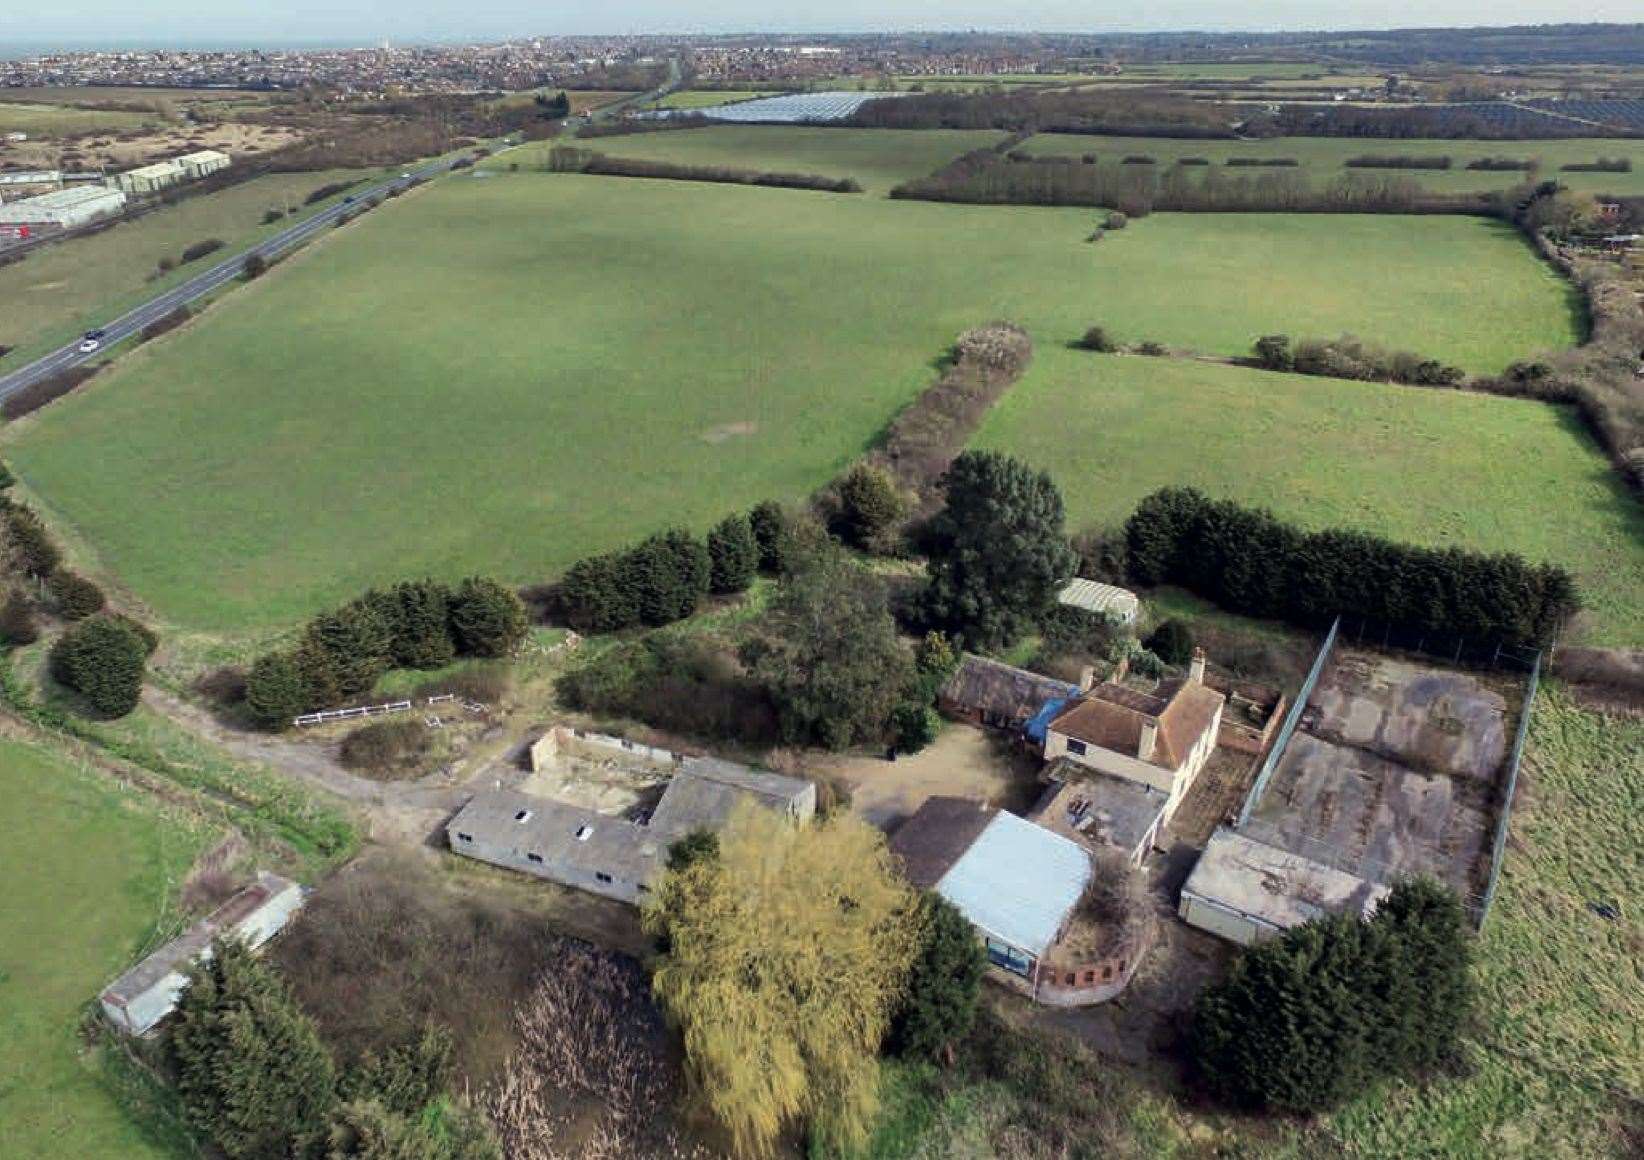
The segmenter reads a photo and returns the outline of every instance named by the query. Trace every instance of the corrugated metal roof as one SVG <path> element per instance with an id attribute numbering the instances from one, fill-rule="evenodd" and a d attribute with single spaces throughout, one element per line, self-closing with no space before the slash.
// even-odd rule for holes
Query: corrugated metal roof
<path id="1" fill-rule="evenodd" d="M 1081 578 L 1076 578 L 1069 581 L 1058 595 L 1058 601 L 1063 604 L 1117 617 L 1126 622 L 1133 621 L 1139 612 L 1139 600 L 1136 595 L 1127 590 L 1113 585 Z"/>
<path id="2" fill-rule="evenodd" d="M 1040 957 L 1053 943 L 1069 911 L 1079 900 L 1092 873 L 1088 855 L 1077 843 L 1002 810 L 993 816 L 986 828 L 937 884 L 936 891 L 962 911 L 975 926 L 1002 941 Z"/>

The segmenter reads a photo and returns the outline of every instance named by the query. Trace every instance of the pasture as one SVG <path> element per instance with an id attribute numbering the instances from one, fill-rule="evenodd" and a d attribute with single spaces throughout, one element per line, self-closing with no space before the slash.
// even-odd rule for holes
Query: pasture
<path id="1" fill-rule="evenodd" d="M 452 578 L 480 568 L 519 582 L 548 580 L 573 561 L 675 523 L 698 528 L 764 498 L 799 499 L 849 462 L 933 376 L 932 363 L 963 328 L 1001 316 L 1030 327 L 1043 360 L 1018 399 L 1043 398 L 1059 367 L 1091 366 L 1059 348 L 1098 321 L 1120 334 L 1230 355 L 1266 331 L 1335 335 L 1346 329 L 1487 370 L 1574 336 L 1562 288 L 1511 233 L 1474 219 L 1154 216 L 1092 247 L 1088 211 L 1015 207 L 958 207 L 806 192 L 579 176 L 499 173 L 484 180 L 453 178 L 379 210 L 217 304 L 201 323 L 130 354 L 105 378 L 10 429 L 6 460 L 94 559 L 167 621 L 212 632 L 275 628 L 376 583 L 428 572 Z M 1545 412 L 1539 432 L 1552 446 L 1510 445 L 1509 459 L 1576 463 L 1567 470 L 1607 482 L 1609 468 Z M 1039 419 L 1057 430 L 1091 422 L 1090 471 L 1110 452 L 1106 418 L 1072 385 Z M 1156 445 L 1125 448 L 1128 459 L 1173 455 L 1172 391 L 1141 380 L 1131 405 L 1152 410 Z M 1235 428 L 1255 471 L 1276 457 L 1260 394 L 1228 401 L 1249 418 Z M 1485 490 L 1475 522 L 1504 540 L 1530 515 Z M 1525 502 L 1590 529 L 1558 476 Z M 1430 423 L 1426 412 L 1475 401 L 1408 390 L 1398 395 L 1416 432 Z M 1342 467 L 1322 456 L 1312 461 L 1318 488 L 1334 487 Z M 1411 487 L 1403 467 L 1375 460 L 1364 468 Z M 1437 435 L 1424 445 L 1438 458 L 1456 453 Z M 1304 381 L 1297 392 L 1328 393 L 1330 385 Z M 1428 502 L 1465 504 L 1446 490 Z"/>
<path id="2" fill-rule="evenodd" d="M 84 108 L 65 105 L 0 101 L 0 136 L 14 132 L 25 132 L 31 137 L 59 137 L 82 133 L 126 132 L 160 123 L 164 119 L 157 113 L 145 113 L 127 110 Z"/>
<path id="3" fill-rule="evenodd" d="M 989 414 L 976 445 L 1012 452 L 1051 471 L 1064 492 L 1073 527 L 1120 525 L 1141 497 L 1165 485 L 1190 484 L 1212 494 L 1270 507 L 1283 516 L 1312 527 L 1347 526 L 1421 544 L 1520 553 L 1528 558 L 1562 563 L 1577 575 L 1587 601 L 1586 628 L 1595 640 L 1612 645 L 1644 643 L 1644 516 L 1571 412 L 1538 403 L 1464 393 L 1294 376 L 1188 361 L 1040 349 L 1030 373 Z"/>
<path id="4" fill-rule="evenodd" d="M 82 1014 L 98 992 L 144 948 L 167 910 L 176 885 L 203 843 L 203 835 L 157 814 L 139 799 L 60 757 L 11 741 L 0 742 L 0 797 L 11 838 L 0 850 L 0 872 L 11 885 L 0 908 L 0 1150 L 15 1157 L 74 1157 L 78 1160 L 148 1160 L 181 1154 L 158 1143 L 127 1117 L 91 1059 L 85 1058 L 78 1031 Z"/>
<path id="5" fill-rule="evenodd" d="M 364 175 L 335 171 L 270 175 L 206 195 L 191 197 L 97 233 L 42 248 L 18 263 L 0 267 L 0 345 L 19 348 L 0 361 L 0 368 L 11 368 L 146 299 L 156 291 L 196 273 L 202 264 L 184 266 L 164 279 L 149 281 L 162 257 L 178 260 L 183 248 L 207 238 L 220 238 L 233 249 L 279 229 L 285 222 L 264 226 L 261 219 L 269 208 L 301 208 L 308 193 L 323 185 Z"/>
<path id="6" fill-rule="evenodd" d="M 832 178 L 855 177 L 870 196 L 885 196 L 894 185 L 930 173 L 965 152 L 993 145 L 1005 135 L 994 131 L 921 131 L 825 128 L 788 125 L 718 125 L 575 142 L 617 157 L 766 171 L 813 173 Z M 556 142 L 539 142 L 508 152 L 488 163 L 497 169 L 518 162 L 522 168 L 545 165 L 548 152 Z"/>
<path id="7" fill-rule="evenodd" d="M 1556 178 L 1574 190 L 1622 195 L 1644 195 L 1644 140 L 1610 139 L 1564 139 L 1517 141 L 1287 137 L 1256 140 L 1202 140 L 1116 137 L 1044 133 L 1031 138 L 1020 147 L 1030 155 L 1097 156 L 1099 165 L 1120 166 L 1127 155 L 1155 156 L 1161 168 L 1186 157 L 1204 157 L 1231 175 L 1267 173 L 1261 168 L 1224 168 L 1227 159 L 1293 157 L 1310 180 L 1320 186 L 1349 173 L 1408 178 L 1435 192 L 1456 193 L 1505 188 L 1526 180 L 1525 172 L 1467 170 L 1468 162 L 1486 158 L 1538 159 L 1542 163 L 1537 178 Z M 1453 165 L 1447 170 L 1348 169 L 1344 164 L 1347 159 L 1367 154 L 1381 156 L 1451 156 Z M 1561 172 L 1560 165 L 1591 162 L 1601 156 L 1631 158 L 1631 173 Z"/>

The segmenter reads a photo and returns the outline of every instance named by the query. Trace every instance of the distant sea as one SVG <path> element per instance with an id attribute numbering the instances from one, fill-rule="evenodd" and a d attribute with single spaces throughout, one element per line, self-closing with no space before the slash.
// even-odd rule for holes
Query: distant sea
<path id="1" fill-rule="evenodd" d="M 263 50 L 268 51 L 301 51 L 376 47 L 381 40 L 276 40 L 272 41 L 182 40 L 164 42 L 148 40 L 123 40 L 95 41 L 73 40 L 26 42 L 0 39 L 0 60 L 12 60 L 59 53 L 103 51 L 107 52 L 168 50 L 175 51 L 206 52 Z M 442 42 L 428 41 L 394 40 L 396 46 Z"/>

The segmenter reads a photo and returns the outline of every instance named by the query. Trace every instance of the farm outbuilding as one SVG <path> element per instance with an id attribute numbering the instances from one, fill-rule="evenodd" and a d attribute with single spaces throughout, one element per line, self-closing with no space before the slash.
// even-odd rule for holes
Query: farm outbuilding
<path id="1" fill-rule="evenodd" d="M 177 160 L 169 160 L 136 168 L 116 175 L 110 179 L 116 189 L 129 194 L 146 194 L 160 191 L 188 179 L 188 170 Z"/>
<path id="2" fill-rule="evenodd" d="M 1125 589 L 1109 584 L 1081 578 L 1073 578 L 1058 593 L 1058 603 L 1107 616 L 1125 625 L 1134 625 L 1139 615 L 1141 602 L 1135 594 Z"/>
<path id="3" fill-rule="evenodd" d="M 238 938 L 255 950 L 281 931 L 304 902 L 304 889 L 296 883 L 269 872 L 260 872 L 252 885 L 239 892 L 181 936 L 160 948 L 121 976 L 102 993 L 99 1002 L 104 1013 L 116 1028 L 130 1035 L 145 1036 L 175 1009 L 189 967 L 210 957 L 212 941 L 219 937 Z"/>
<path id="4" fill-rule="evenodd" d="M 996 728 L 1021 729 L 1050 702 L 1069 698 L 1079 691 L 1073 685 L 973 654 L 966 654 L 953 674 L 937 694 L 938 708 L 946 715 L 972 724 Z"/>
<path id="5" fill-rule="evenodd" d="M 122 192 L 101 187 L 81 187 L 64 189 L 0 205 L 0 224 L 71 229 L 105 217 L 116 215 L 123 211 L 126 199 Z"/>
<path id="6" fill-rule="evenodd" d="M 196 180 L 229 167 L 232 161 L 227 154 L 214 150 L 199 150 L 174 159 L 175 163 L 181 167 L 187 180 Z"/>
<path id="7" fill-rule="evenodd" d="M 1389 888 L 1222 827 L 1217 830 L 1182 889 L 1178 912 L 1184 922 L 1245 947 L 1327 914 L 1343 913 L 1369 917 Z"/>

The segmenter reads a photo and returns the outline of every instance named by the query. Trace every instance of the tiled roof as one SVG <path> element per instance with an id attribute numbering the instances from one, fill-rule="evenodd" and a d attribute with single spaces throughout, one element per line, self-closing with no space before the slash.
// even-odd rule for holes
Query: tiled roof
<path id="1" fill-rule="evenodd" d="M 1223 695 L 1197 682 L 1172 680 L 1161 683 L 1157 692 L 1151 693 L 1112 683 L 1096 686 L 1056 718 L 1049 727 L 1056 732 L 1100 748 L 1134 757 L 1138 753 L 1143 723 L 1151 719 L 1158 729 L 1154 752 L 1147 760 L 1154 765 L 1173 770 L 1180 767 L 1199 738 L 1213 725 L 1216 713 L 1225 700 Z"/>

